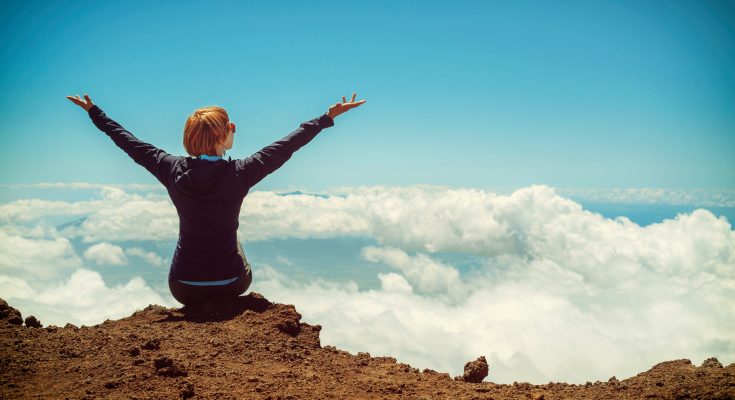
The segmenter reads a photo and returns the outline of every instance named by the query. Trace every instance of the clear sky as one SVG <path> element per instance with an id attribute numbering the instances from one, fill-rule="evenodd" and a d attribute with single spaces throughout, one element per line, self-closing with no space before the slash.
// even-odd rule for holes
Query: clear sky
<path id="1" fill-rule="evenodd" d="M 291 132 L 302 122 L 319 116 L 333 103 L 355 91 L 367 103 L 343 116 L 255 189 L 306 188 L 384 184 L 437 184 L 479 187 L 517 187 L 534 184 L 568 187 L 610 188 L 615 187 L 734 188 L 735 182 L 735 7 L 732 2 L 684 1 L 510 1 L 231 2 L 137 1 L 113 2 L 71 1 L 21 1 L 0 4 L 2 106 L 0 110 L 0 184 L 51 182 L 156 183 L 155 179 L 129 159 L 65 96 L 86 93 L 110 116 L 140 138 L 174 154 L 185 154 L 181 141 L 185 118 L 197 107 L 216 104 L 225 107 L 238 128 L 230 157 L 243 158 Z"/>

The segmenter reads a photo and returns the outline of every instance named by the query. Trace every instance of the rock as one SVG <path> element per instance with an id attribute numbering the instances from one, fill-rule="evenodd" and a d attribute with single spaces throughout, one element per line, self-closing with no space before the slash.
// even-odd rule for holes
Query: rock
<path id="1" fill-rule="evenodd" d="M 293 337 L 297 336 L 301 331 L 300 321 L 302 316 L 298 313 L 293 305 L 284 305 L 286 306 L 279 305 L 277 313 L 278 322 L 276 326 L 278 330 Z"/>
<path id="2" fill-rule="evenodd" d="M 489 367 L 485 357 L 481 356 L 474 361 L 466 363 L 464 367 L 464 373 L 462 378 L 465 382 L 480 383 L 487 376 L 489 371 Z"/>
<path id="3" fill-rule="evenodd" d="M 8 304 L 5 300 L 0 298 L 0 320 L 6 320 L 10 323 L 14 325 L 22 325 L 23 321 L 21 313 L 16 309 L 8 305 Z"/>
<path id="4" fill-rule="evenodd" d="M 158 350 L 160 347 L 160 339 L 156 338 L 149 340 L 141 346 L 142 349 L 151 350 Z"/>
<path id="5" fill-rule="evenodd" d="M 108 389 L 114 389 L 124 384 L 124 382 L 120 380 L 116 379 L 114 379 L 106 382 L 105 382 L 103 386 Z"/>
<path id="6" fill-rule="evenodd" d="M 154 359 L 154 366 L 158 375 L 168 377 L 187 376 L 188 372 L 179 363 L 168 357 L 162 356 Z"/>
<path id="7" fill-rule="evenodd" d="M 179 393 L 180 398 L 184 399 L 188 399 L 194 396 L 194 388 L 193 384 L 189 382 L 185 382 L 180 388 Z"/>
<path id="8" fill-rule="evenodd" d="M 41 323 L 35 316 L 31 315 L 25 318 L 25 323 L 26 327 L 37 328 L 42 328 L 42 324 Z"/>
<path id="9" fill-rule="evenodd" d="M 700 367 L 703 368 L 723 368 L 723 365 L 719 362 L 717 358 L 713 357 L 712 357 L 705 360 Z"/>

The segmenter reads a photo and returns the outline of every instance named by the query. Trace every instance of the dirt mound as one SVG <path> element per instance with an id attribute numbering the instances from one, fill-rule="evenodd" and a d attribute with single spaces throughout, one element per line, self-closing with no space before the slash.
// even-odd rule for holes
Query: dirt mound
<path id="1" fill-rule="evenodd" d="M 562 383 L 501 385 L 489 382 L 469 383 L 487 375 L 487 364 L 483 356 L 467 364 L 464 376 L 450 379 L 449 374 L 426 369 L 422 372 L 391 357 L 372 357 L 367 353 L 351 354 L 331 346 L 321 346 L 319 336 L 320 326 L 301 323 L 301 316 L 292 305 L 274 304 L 255 292 L 234 301 L 179 309 L 151 305 L 126 318 L 90 326 L 42 327 L 36 318 L 27 318 L 24 326 L 19 312 L 0 299 L 0 398 L 57 398 L 82 399 L 105 398 L 151 399 L 174 398 L 222 399 L 377 398 L 440 399 L 558 399 L 637 398 L 681 399 L 735 399 L 735 363 L 724 367 L 715 359 L 709 359 L 699 368 L 686 359 L 659 363 L 648 371 L 621 381 L 613 377 L 608 381 L 579 385 Z"/>

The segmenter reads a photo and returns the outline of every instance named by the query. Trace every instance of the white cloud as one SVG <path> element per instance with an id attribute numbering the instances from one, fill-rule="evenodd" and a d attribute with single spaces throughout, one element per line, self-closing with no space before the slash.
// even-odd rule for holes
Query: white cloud
<path id="1" fill-rule="evenodd" d="M 309 322 L 323 325 L 322 343 L 378 355 L 392 355 L 415 366 L 460 373 L 464 362 L 486 354 L 491 362 L 490 381 L 507 382 L 528 380 L 532 382 L 606 380 L 609 376 L 628 377 L 666 359 L 689 358 L 696 362 L 715 355 L 723 362 L 735 362 L 735 235 L 729 222 L 703 209 L 642 227 L 625 218 L 606 219 L 546 186 L 532 186 L 504 195 L 482 190 L 427 186 L 340 188 L 326 197 L 253 192 L 243 202 L 240 235 L 250 241 L 277 238 L 325 238 L 351 235 L 373 237 L 379 245 L 365 247 L 358 256 L 393 268 L 392 272 L 378 274 L 380 288 L 360 291 L 357 284 L 325 281 L 297 282 L 267 266 L 257 265 L 252 288 L 272 300 L 294 304 Z M 82 202 L 15 201 L 0 206 L 0 291 L 25 302 L 43 296 L 44 302 L 25 303 L 54 315 L 57 304 L 73 303 L 75 311 L 64 311 L 64 316 L 80 321 L 86 313 L 110 314 L 119 310 L 91 308 L 84 295 L 75 298 L 74 290 L 117 299 L 131 307 L 137 295 L 175 304 L 171 298 L 159 296 L 140 279 L 111 289 L 87 271 L 62 283 L 52 272 L 59 263 L 80 271 L 82 261 L 75 255 L 68 238 L 81 238 L 84 242 L 134 240 L 176 240 L 179 217 L 166 195 L 134 195 L 116 187 L 103 187 L 101 199 Z M 459 267 L 441 260 L 437 253 L 469 254 L 482 262 L 476 269 L 459 273 Z M 83 222 L 57 231 L 42 224 L 45 216 L 88 216 Z M 160 257 L 133 246 L 121 255 L 145 258 L 155 266 Z M 627 195 L 661 199 L 677 194 L 647 192 Z M 57 286 L 43 286 L 32 278 L 45 273 Z M 82 278 L 89 278 L 89 289 L 82 288 Z M 283 265 L 297 261 L 276 258 Z"/>
<path id="2" fill-rule="evenodd" d="M 9 234 L 0 229 L 0 274 L 12 275 L 23 279 L 47 281 L 55 279 L 61 274 L 80 267 L 83 261 L 75 254 L 71 244 L 68 239 L 61 237 L 50 239 L 41 239 L 27 238 Z"/>
<path id="3" fill-rule="evenodd" d="M 105 197 L 105 204 L 92 214 L 78 227 L 71 228 L 70 234 L 83 237 L 83 241 L 92 242 L 105 240 L 110 241 L 135 240 L 172 240 L 178 237 L 178 216 L 171 202 L 167 197 L 150 195 L 146 198 L 136 195 L 130 195 L 119 189 L 109 189 L 104 193 Z"/>
<path id="4" fill-rule="evenodd" d="M 44 224 L 33 225 L 13 224 L 8 224 L 6 225 L 1 225 L 0 230 L 6 234 L 12 236 L 16 236 L 31 239 L 55 238 L 60 236 L 55 227 Z"/>
<path id="5" fill-rule="evenodd" d="M 276 257 L 276 261 L 282 264 L 289 266 L 293 266 L 293 263 L 285 256 L 281 255 L 277 255 Z"/>
<path id="6" fill-rule="evenodd" d="M 154 252 L 148 252 L 141 248 L 137 247 L 126 248 L 125 251 L 126 254 L 138 257 L 144 260 L 148 263 L 156 267 L 163 267 L 165 263 L 162 257 Z"/>
<path id="7" fill-rule="evenodd" d="M 395 355 L 404 361 L 424 367 L 460 373 L 463 363 L 483 353 L 504 370 L 490 370 L 493 381 L 533 380 L 538 383 L 550 380 L 582 381 L 634 375 L 665 359 L 683 358 L 701 360 L 712 355 L 734 361 L 735 301 L 735 235 L 729 222 L 703 209 L 642 228 L 626 218 L 606 219 L 557 194 L 549 187 L 533 186 L 502 196 L 477 190 L 452 190 L 428 188 L 360 188 L 344 191 L 341 199 L 310 197 L 302 215 L 291 218 L 286 212 L 254 211 L 247 218 L 259 235 L 325 236 L 322 227 L 345 221 L 339 233 L 369 234 L 383 245 L 364 248 L 362 254 L 368 260 L 385 263 L 400 273 L 380 274 L 381 290 L 349 291 L 338 285 L 296 283 L 276 273 L 256 277 L 255 286 L 271 299 L 295 304 L 307 319 L 323 325 L 323 341 L 356 351 Z M 485 265 L 462 278 L 454 267 L 433 259 L 432 252 L 473 254 L 485 258 Z M 270 199 L 278 210 L 290 208 L 299 196 Z M 301 218 L 328 219 L 320 225 L 304 223 Z M 449 289 L 456 296 L 440 296 Z M 332 209 L 338 203 L 343 211 Z"/>
<path id="8" fill-rule="evenodd" d="M 391 293 L 413 294 L 413 288 L 402 275 L 395 273 L 380 274 L 379 272 L 378 277 L 381 283 L 381 287 L 383 291 Z"/>
<path id="9" fill-rule="evenodd" d="M 654 204 L 677 205 L 688 205 L 706 207 L 735 207 L 735 190 L 690 189 L 646 188 L 617 188 L 607 189 L 585 188 L 558 189 L 558 194 L 577 199 L 584 202 L 616 203 L 631 204 Z"/>
<path id="10" fill-rule="evenodd" d="M 106 319 L 119 319 L 130 315 L 135 311 L 143 308 L 151 304 L 159 304 L 170 307 L 179 306 L 172 298 L 161 296 L 148 286 L 142 278 L 138 276 L 132 278 L 128 283 L 111 287 L 107 286 L 98 272 L 85 269 L 78 269 L 66 280 L 41 291 L 33 291 L 33 296 L 12 296 L 4 295 L 12 306 L 21 310 L 23 316 L 34 315 L 45 325 L 53 324 L 61 327 L 67 323 L 90 326 L 102 322 Z M 5 292 L 5 286 L 0 275 L 0 286 Z"/>
<path id="11" fill-rule="evenodd" d="M 20 278 L 6 275 L 0 275 L 0 287 L 2 295 L 0 296 L 6 299 L 27 299 L 35 296 L 35 292 L 26 281 Z"/>
<path id="12" fill-rule="evenodd" d="M 40 230 L 51 234 L 50 238 L 26 238 L 0 230 L 0 296 L 22 312 L 24 316 L 35 315 L 46 325 L 51 324 L 62 326 L 67 323 L 92 325 L 110 319 L 123 317 L 150 304 L 160 304 L 170 306 L 178 306 L 171 296 L 162 296 L 146 285 L 141 277 L 134 277 L 126 284 L 108 288 L 100 274 L 85 268 L 82 259 L 76 254 L 70 241 L 63 237 L 53 237 L 55 230 Z M 92 247 L 88 255 L 95 261 L 120 262 L 120 247 L 104 243 Z"/>
<path id="13" fill-rule="evenodd" d="M 439 294 L 448 293 L 458 295 L 461 290 L 460 274 L 456 269 L 436 261 L 424 254 L 419 254 L 414 257 L 410 257 L 406 252 L 396 248 L 383 248 L 372 246 L 367 246 L 362 249 L 362 256 L 366 259 L 373 262 L 381 262 L 401 271 L 405 277 L 421 291 L 425 293 Z"/>
<path id="14" fill-rule="evenodd" d="M 19 225 L 52 216 L 65 216 L 70 217 L 87 216 L 80 225 L 72 225 L 62 229 L 59 233 L 68 238 L 81 237 L 86 242 L 133 240 L 175 240 L 178 235 L 178 217 L 176 211 L 167 195 L 149 193 L 145 197 L 137 194 L 130 194 L 120 188 L 112 186 L 103 186 L 100 191 L 101 199 L 71 202 L 34 199 L 22 199 L 0 205 L 0 223 L 10 225 Z"/>
<path id="15" fill-rule="evenodd" d="M 91 246 L 85 250 L 84 257 L 89 260 L 96 262 L 97 265 L 126 265 L 128 261 L 121 247 L 106 242 L 102 242 Z"/>

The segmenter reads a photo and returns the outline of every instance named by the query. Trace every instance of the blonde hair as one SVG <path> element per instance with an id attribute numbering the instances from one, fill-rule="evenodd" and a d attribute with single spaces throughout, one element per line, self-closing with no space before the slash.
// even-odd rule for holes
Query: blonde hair
<path id="1" fill-rule="evenodd" d="M 212 155 L 216 154 L 216 145 L 226 141 L 229 130 L 229 118 L 227 113 L 223 108 L 216 106 L 210 106 L 197 109 L 188 117 L 184 128 L 183 145 L 188 154 L 195 157 L 205 154 Z"/>

